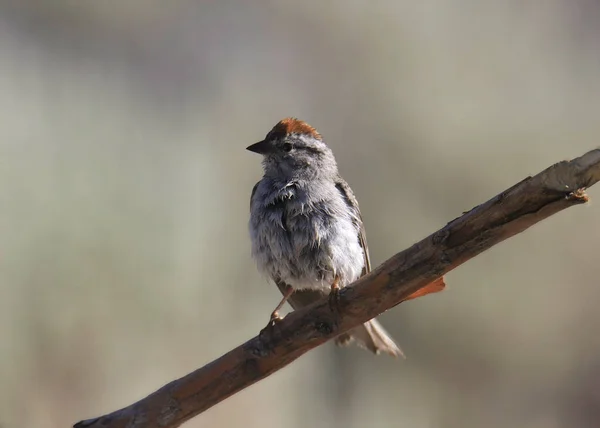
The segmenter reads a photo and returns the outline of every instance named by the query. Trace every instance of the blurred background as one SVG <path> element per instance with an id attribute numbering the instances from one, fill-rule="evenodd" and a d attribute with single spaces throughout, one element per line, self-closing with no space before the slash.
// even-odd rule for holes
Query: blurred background
<path id="1" fill-rule="evenodd" d="M 251 257 L 247 226 L 250 190 L 261 175 L 260 158 L 243 149 L 261 138 L 283 117 L 296 116 L 317 127 L 336 154 L 341 171 L 361 202 L 373 261 L 376 265 L 528 175 L 597 147 L 600 133 L 600 4 L 594 0 L 496 1 L 241 1 L 69 1 L 3 0 L 0 9 L 0 427 L 56 428 L 123 407 L 215 358 L 259 332 L 281 294 L 257 272 Z M 339 349 L 327 343 L 288 367 L 193 419 L 185 427 L 362 427 L 596 427 L 600 425 L 600 286 L 600 220 L 599 189 L 591 188 L 592 203 L 559 214 L 487 252 L 448 275 L 446 292 L 399 306 L 380 318 L 408 355 L 406 362 L 373 356 L 357 348 Z"/>

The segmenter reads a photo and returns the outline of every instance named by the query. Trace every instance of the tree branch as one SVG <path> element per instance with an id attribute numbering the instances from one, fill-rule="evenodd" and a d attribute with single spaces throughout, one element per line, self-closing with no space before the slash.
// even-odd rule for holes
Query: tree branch
<path id="1" fill-rule="evenodd" d="M 292 312 L 276 327 L 275 333 L 266 337 L 257 336 L 203 367 L 179 379 L 173 381 L 136 403 L 107 415 L 77 423 L 74 428 L 91 427 L 95 428 L 176 427 L 232 395 L 284 367 L 308 351 L 393 307 L 411 294 L 465 262 L 502 241 L 521 232 L 538 222 L 568 207 L 587 202 L 585 189 L 600 180 L 600 148 L 573 160 L 557 163 L 533 177 L 529 177 L 449 223 L 440 230 L 389 259 L 372 272 L 340 292 L 339 311 L 332 313 L 326 299 L 306 308 Z"/>

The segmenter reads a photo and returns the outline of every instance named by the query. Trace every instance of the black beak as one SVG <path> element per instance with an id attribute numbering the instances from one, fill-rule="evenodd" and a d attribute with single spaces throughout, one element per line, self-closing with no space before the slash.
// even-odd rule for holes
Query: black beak
<path id="1" fill-rule="evenodd" d="M 260 154 L 266 154 L 272 152 L 273 148 L 272 144 L 269 142 L 265 140 L 258 142 L 247 147 L 246 149 L 253 152 Z"/>

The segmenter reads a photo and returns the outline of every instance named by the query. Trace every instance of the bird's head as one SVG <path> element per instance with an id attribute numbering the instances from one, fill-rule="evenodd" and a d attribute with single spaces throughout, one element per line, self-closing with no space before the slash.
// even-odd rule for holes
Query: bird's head
<path id="1" fill-rule="evenodd" d="M 294 118 L 285 118 L 276 124 L 263 140 L 248 147 L 247 150 L 263 155 L 263 164 L 265 175 L 288 179 L 312 179 L 324 176 L 332 176 L 337 174 L 337 165 L 331 149 L 324 143 L 320 134 L 311 126 L 305 122 Z"/>

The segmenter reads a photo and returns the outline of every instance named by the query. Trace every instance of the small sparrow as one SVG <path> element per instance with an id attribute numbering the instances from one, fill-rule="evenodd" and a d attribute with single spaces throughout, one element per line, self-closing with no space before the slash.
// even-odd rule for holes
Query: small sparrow
<path id="1" fill-rule="evenodd" d="M 294 309 L 309 305 L 328 295 L 336 297 L 337 292 L 371 270 L 365 231 L 358 203 L 349 185 L 340 176 L 333 153 L 316 130 L 306 123 L 295 118 L 286 118 L 277 123 L 264 140 L 247 147 L 247 150 L 263 155 L 264 176 L 254 187 L 251 195 L 249 228 L 252 244 L 252 254 L 260 270 L 273 280 L 284 296 L 271 315 L 271 324 L 280 319 L 278 312 L 287 300 Z M 403 356 L 402 351 L 378 322 L 374 319 L 336 338 L 336 344 L 345 345 L 355 340 L 358 345 L 376 353 L 384 352 L 394 356 Z M 440 279 L 411 295 L 409 299 L 442 290 L 445 283 Z"/>

